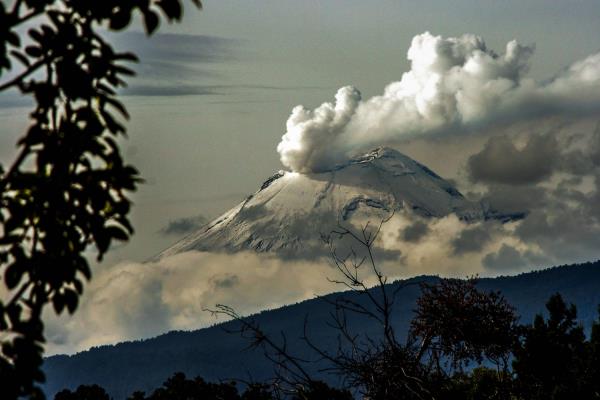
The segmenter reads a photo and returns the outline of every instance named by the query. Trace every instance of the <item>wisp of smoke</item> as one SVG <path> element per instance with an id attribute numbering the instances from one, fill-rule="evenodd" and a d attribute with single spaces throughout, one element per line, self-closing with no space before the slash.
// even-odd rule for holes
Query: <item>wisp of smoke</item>
<path id="1" fill-rule="evenodd" d="M 393 143 L 423 135 L 443 134 L 453 131 L 466 131 L 495 124 L 509 124 L 527 119 L 558 115 L 598 112 L 600 102 L 600 52 L 575 63 L 551 79 L 541 83 L 526 77 L 534 47 L 522 45 L 513 40 L 507 44 L 504 53 L 499 55 L 487 48 L 483 38 L 470 34 L 448 39 L 425 32 L 414 37 L 407 54 L 412 69 L 402 75 L 401 81 L 389 83 L 382 95 L 363 101 L 358 90 L 350 86 L 339 89 L 333 103 L 327 102 L 312 110 L 299 106 L 295 107 L 286 124 L 287 130 L 277 147 L 282 163 L 293 171 L 307 173 L 327 170 L 361 150 L 380 145 Z"/>

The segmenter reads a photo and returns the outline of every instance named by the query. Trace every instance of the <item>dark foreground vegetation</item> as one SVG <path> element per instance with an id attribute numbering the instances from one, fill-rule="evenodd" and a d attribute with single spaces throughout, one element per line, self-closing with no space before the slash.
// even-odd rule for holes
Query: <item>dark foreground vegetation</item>
<path id="1" fill-rule="evenodd" d="M 178 22 L 182 19 L 183 5 L 180 0 L 90 1 L 56 0 L 3 0 L 0 4 L 0 92 L 16 99 L 28 98 L 32 106 L 29 116 L 29 126 L 17 141 L 18 152 L 11 163 L 0 168 L 0 399 L 7 400 L 19 398 L 44 399 L 44 394 L 39 385 L 45 381 L 42 365 L 45 339 L 43 313 L 51 307 L 56 314 L 75 312 L 86 283 L 92 276 L 88 255 L 93 252 L 100 261 L 114 242 L 127 240 L 134 230 L 128 218 L 131 204 L 128 196 L 141 181 L 138 171 L 123 158 L 119 144 L 126 133 L 124 122 L 130 116 L 116 93 L 127 84 L 124 79 L 134 74 L 129 65 L 138 59 L 132 52 L 117 52 L 109 42 L 107 31 L 121 32 L 139 15 L 148 36 L 156 31 L 161 21 Z M 199 0 L 191 0 L 199 8 Z"/>
<path id="2" fill-rule="evenodd" d="M 334 355 L 313 346 L 330 364 L 329 371 L 342 377 L 343 389 L 336 388 L 311 377 L 302 358 L 289 353 L 283 344 L 266 335 L 252 320 L 241 318 L 225 306 L 218 311 L 229 313 L 241 322 L 240 333 L 252 341 L 253 345 L 262 347 L 275 366 L 275 379 L 259 383 L 224 381 L 212 384 L 199 377 L 190 380 L 182 373 L 176 373 L 160 387 L 147 394 L 136 390 L 127 400 L 193 400 L 198 399 L 251 400 L 292 399 L 296 400 L 379 399 L 495 399 L 518 400 L 600 399 L 600 318 L 594 323 L 588 338 L 578 323 L 576 307 L 565 303 L 561 295 L 555 294 L 546 302 L 547 316 L 537 315 L 532 324 L 519 325 L 513 307 L 497 292 L 486 292 L 477 289 L 473 280 L 443 280 L 434 285 L 424 284 L 406 342 L 399 344 L 391 327 L 385 323 L 385 310 L 371 316 L 381 319 L 383 330 L 388 329 L 378 341 L 352 334 L 344 323 L 345 311 L 373 313 L 358 304 L 341 300 L 333 317 L 340 335 L 340 347 Z M 66 389 L 56 394 L 55 400 L 110 400 L 109 394 L 99 385 L 82 385 L 74 391 Z"/>

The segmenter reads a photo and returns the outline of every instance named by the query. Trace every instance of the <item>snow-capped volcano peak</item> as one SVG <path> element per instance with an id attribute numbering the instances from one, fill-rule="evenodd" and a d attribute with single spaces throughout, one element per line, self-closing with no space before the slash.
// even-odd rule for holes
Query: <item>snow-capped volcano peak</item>
<path id="1" fill-rule="evenodd" d="M 291 254 L 315 250 L 320 244 L 320 237 L 333 231 L 340 222 L 350 221 L 359 213 L 363 219 L 372 217 L 378 223 L 384 214 L 403 210 L 412 212 L 423 217 L 441 217 L 454 213 L 462 220 L 471 221 L 493 218 L 506 219 L 512 217 L 491 212 L 479 203 L 469 201 L 448 182 L 423 165 L 395 150 L 388 148 L 377 148 L 324 172 L 304 174 L 294 172 L 280 171 L 266 180 L 257 191 L 235 207 L 158 255 L 162 257 L 189 250 L 216 251 L 236 251 L 250 249 L 263 252 L 270 251 Z"/>

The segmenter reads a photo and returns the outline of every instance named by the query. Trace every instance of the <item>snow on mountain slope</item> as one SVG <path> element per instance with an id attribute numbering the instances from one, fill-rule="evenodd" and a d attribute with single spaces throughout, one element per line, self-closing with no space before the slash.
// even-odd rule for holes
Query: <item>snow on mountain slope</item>
<path id="1" fill-rule="evenodd" d="M 341 223 L 346 224 L 357 220 L 378 222 L 393 212 L 409 210 L 423 217 L 441 217 L 454 213 L 462 220 L 473 221 L 488 219 L 510 220 L 522 217 L 522 215 L 509 215 L 496 212 L 479 203 L 469 201 L 448 182 L 423 165 L 393 149 L 379 148 L 326 172 L 309 174 L 280 171 L 265 181 L 259 190 L 235 207 L 158 255 L 157 259 L 189 250 L 210 251 L 235 251 L 251 249 L 261 252 L 274 252 L 291 255 L 323 249 L 322 236 L 328 234 Z"/>

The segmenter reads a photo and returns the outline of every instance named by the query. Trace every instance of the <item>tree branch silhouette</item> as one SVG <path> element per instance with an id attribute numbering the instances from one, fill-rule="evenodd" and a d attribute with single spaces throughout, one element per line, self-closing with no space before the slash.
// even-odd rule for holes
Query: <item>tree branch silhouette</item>
<path id="1" fill-rule="evenodd" d="M 56 314 L 75 312 L 86 281 L 92 277 L 85 251 L 93 247 L 100 261 L 115 240 L 126 241 L 134 231 L 128 218 L 131 205 L 128 195 L 141 181 L 137 170 L 122 158 L 117 138 L 127 133 L 121 119 L 128 119 L 127 109 L 116 97 L 116 89 L 125 86 L 124 77 L 133 75 L 133 71 L 123 64 L 137 61 L 135 54 L 115 52 L 104 36 L 106 30 L 121 31 L 127 28 L 134 14 L 140 13 L 148 36 L 156 30 L 161 19 L 170 22 L 180 22 L 183 10 L 180 0 L 153 0 L 124 2 L 116 0 L 93 2 L 58 0 L 13 0 L 11 7 L 0 2 L 0 79 L 10 72 L 10 76 L 0 81 L 0 92 L 15 89 L 34 100 L 29 127 L 18 142 L 18 154 L 8 169 L 0 168 L 0 268 L 6 299 L 0 299 L 0 378 L 3 400 L 21 397 L 44 398 L 37 384 L 45 380 L 41 368 L 44 338 L 42 310 L 51 303 Z M 198 7 L 202 6 L 198 0 L 191 0 Z"/>

